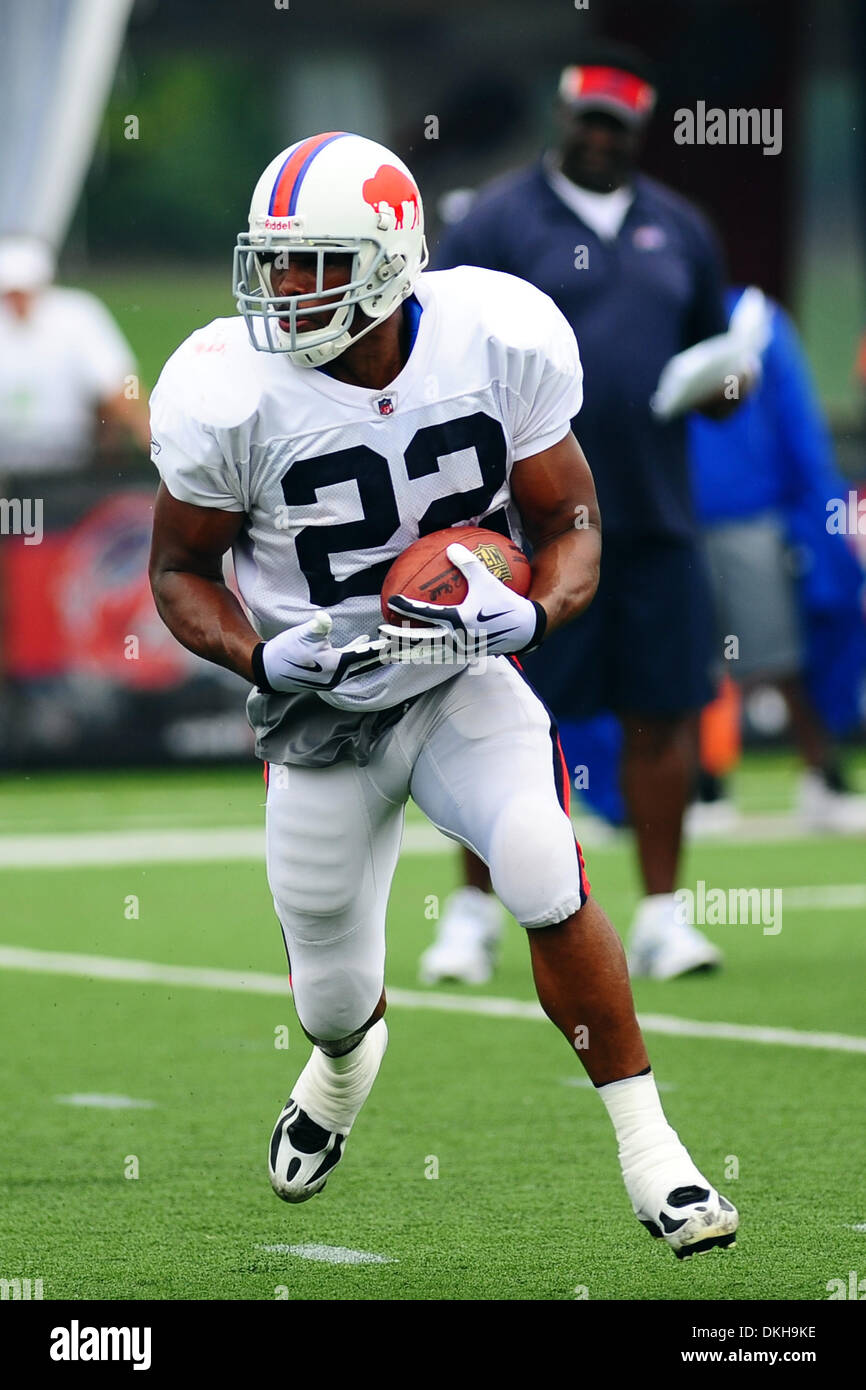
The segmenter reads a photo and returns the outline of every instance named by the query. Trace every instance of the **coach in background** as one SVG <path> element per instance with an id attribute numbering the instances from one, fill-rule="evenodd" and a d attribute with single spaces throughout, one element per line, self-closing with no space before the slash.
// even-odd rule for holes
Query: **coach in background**
<path id="1" fill-rule="evenodd" d="M 54 260 L 50 249 L 38 240 L 21 236 L 0 239 L 0 475 L 71 473 L 85 467 L 101 444 L 101 431 L 106 428 L 121 436 L 130 434 L 137 445 L 150 454 L 147 402 L 126 389 L 136 369 L 131 350 L 107 309 L 91 293 L 53 286 Z"/>
<path id="2" fill-rule="evenodd" d="M 556 106 L 558 142 L 538 163 L 489 187 L 445 236 L 435 262 L 439 269 L 467 263 L 522 276 L 552 297 L 576 333 L 584 369 L 585 404 L 573 425 L 596 479 L 604 535 L 601 585 L 589 611 L 550 638 L 542 654 L 525 662 L 532 681 L 558 718 L 581 721 L 605 709 L 616 711 L 624 731 L 623 788 L 636 841 L 645 894 L 632 925 L 629 944 L 631 974 L 666 979 L 720 964 L 720 951 L 692 926 L 678 921 L 675 898 L 683 818 L 695 777 L 698 711 L 712 698 L 711 602 L 706 572 L 697 541 L 686 452 L 685 393 L 676 416 L 662 420 L 650 407 L 664 367 L 684 349 L 727 331 L 721 262 L 713 234 L 701 215 L 681 196 L 636 171 L 639 155 L 656 95 L 649 64 L 639 55 L 616 44 L 588 46 L 561 75 Z M 436 941 L 421 960 L 422 980 L 457 978 L 477 983 L 489 977 L 502 917 L 483 864 L 467 863 L 469 886 L 449 901 Z M 732 409 L 721 372 L 705 394 L 687 403 L 718 418 Z M 745 359 L 738 377 L 741 398 L 751 385 Z"/>

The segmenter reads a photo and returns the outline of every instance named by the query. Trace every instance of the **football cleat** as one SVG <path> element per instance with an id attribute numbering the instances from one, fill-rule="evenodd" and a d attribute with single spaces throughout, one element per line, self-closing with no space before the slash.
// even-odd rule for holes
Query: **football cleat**
<path id="1" fill-rule="evenodd" d="M 269 1177 L 274 1191 L 281 1199 L 291 1203 L 299 1203 L 307 1200 L 322 1190 L 330 1173 L 342 1157 L 345 1135 L 327 1130 L 319 1125 L 290 1097 L 277 1122 L 270 1141 L 269 1160 Z"/>
<path id="2" fill-rule="evenodd" d="M 725 796 L 712 801 L 695 801 L 686 810 L 683 823 L 684 832 L 688 838 L 707 838 L 730 834 L 740 826 L 741 819 L 735 803 Z"/>
<path id="3" fill-rule="evenodd" d="M 645 1207 L 636 1211 L 637 1217 L 654 1238 L 662 1238 L 670 1245 L 679 1260 L 718 1247 L 734 1246 L 739 1219 L 736 1208 L 708 1184 L 703 1186 L 694 1184 L 675 1188 L 668 1193 L 661 1205 L 651 1211 Z"/>

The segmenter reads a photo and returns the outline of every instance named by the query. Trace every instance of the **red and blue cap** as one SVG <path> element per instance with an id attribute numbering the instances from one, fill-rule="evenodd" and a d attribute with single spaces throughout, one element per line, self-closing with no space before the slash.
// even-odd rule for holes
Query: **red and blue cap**
<path id="1" fill-rule="evenodd" d="M 572 111 L 603 110 L 630 125 L 642 125 L 652 113 L 656 100 L 656 92 L 647 67 L 642 61 L 631 63 L 619 59 L 619 53 L 611 48 L 609 53 L 603 51 L 578 63 L 565 67 L 561 73 L 558 90 L 560 101 Z"/>

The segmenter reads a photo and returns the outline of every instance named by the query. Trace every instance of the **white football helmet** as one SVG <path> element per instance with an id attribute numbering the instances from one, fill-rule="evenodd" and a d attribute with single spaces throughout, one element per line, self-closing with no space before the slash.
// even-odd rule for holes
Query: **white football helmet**
<path id="1" fill-rule="evenodd" d="M 358 135 L 331 131 L 299 141 L 273 158 L 257 183 L 250 206 L 249 231 L 239 234 L 234 253 L 233 286 L 239 312 L 244 316 L 253 346 L 260 351 L 285 352 L 298 366 L 315 367 L 333 359 L 392 312 L 409 293 L 428 259 L 420 193 L 406 165 L 386 147 Z M 316 291 L 278 299 L 271 284 L 271 267 L 277 257 L 301 252 L 316 254 Z M 327 254 L 353 255 L 349 281 L 329 291 L 322 288 Z M 319 318 L 322 326 L 301 333 L 297 327 L 298 318 Z M 350 333 L 359 306 L 368 320 L 358 332 Z"/>

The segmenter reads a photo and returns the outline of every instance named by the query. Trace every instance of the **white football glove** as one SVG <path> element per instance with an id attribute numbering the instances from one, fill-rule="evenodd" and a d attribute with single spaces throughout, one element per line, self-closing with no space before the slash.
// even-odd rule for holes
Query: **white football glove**
<path id="1" fill-rule="evenodd" d="M 332 617 L 322 610 L 306 622 L 285 630 L 270 640 L 259 644 L 252 653 L 253 670 L 258 688 L 272 692 L 331 690 L 349 677 L 382 664 L 381 654 L 388 644 L 386 639 L 371 639 L 365 635 L 354 639 L 344 647 L 334 648 L 328 639 L 332 628 Z"/>
<path id="2" fill-rule="evenodd" d="M 533 650 L 543 639 L 547 618 L 541 605 L 512 591 L 487 568 L 481 559 L 460 542 L 447 546 L 447 557 L 459 568 L 467 581 L 468 591 L 462 602 L 453 606 L 428 603 L 397 594 L 389 600 L 389 607 L 395 612 L 430 623 L 433 627 L 417 627 L 395 624 L 381 624 L 379 630 L 389 643 L 388 661 L 406 661 L 432 664 L 462 658 L 468 662 L 474 655 L 495 655 Z"/>

